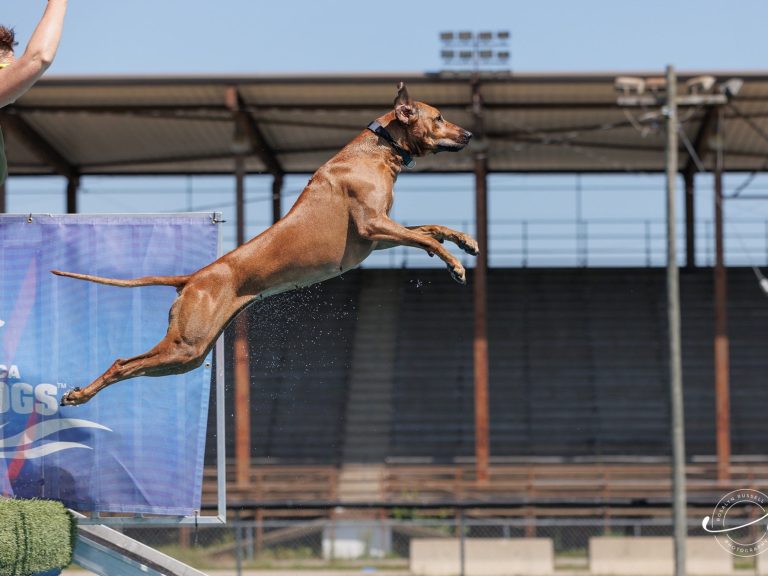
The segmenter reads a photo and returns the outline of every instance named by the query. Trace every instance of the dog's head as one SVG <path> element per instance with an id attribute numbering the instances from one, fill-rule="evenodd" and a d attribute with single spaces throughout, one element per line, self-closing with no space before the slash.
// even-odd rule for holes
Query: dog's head
<path id="1" fill-rule="evenodd" d="M 472 133 L 444 119 L 439 110 L 422 102 L 412 101 L 404 82 L 398 85 L 398 92 L 394 102 L 394 115 L 404 128 L 411 153 L 418 155 L 423 155 L 430 152 L 435 153 L 443 151 L 458 151 L 464 148 L 472 137 Z"/>

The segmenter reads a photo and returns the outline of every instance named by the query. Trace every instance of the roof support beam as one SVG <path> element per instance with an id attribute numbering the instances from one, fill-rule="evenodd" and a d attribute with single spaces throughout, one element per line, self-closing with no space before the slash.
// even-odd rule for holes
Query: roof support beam
<path id="1" fill-rule="evenodd" d="M 705 114 L 701 122 L 700 126 L 693 143 L 693 149 L 703 164 L 709 149 L 708 143 L 714 132 L 717 112 L 717 107 L 707 107 Z M 696 172 L 697 167 L 694 158 L 689 156 L 686 164 L 683 169 L 683 174 L 692 174 Z"/>
<path id="2" fill-rule="evenodd" d="M 260 127 L 249 113 L 244 105 L 236 86 L 230 86 L 226 92 L 226 105 L 233 115 L 236 125 L 236 130 L 246 130 L 252 151 L 258 156 L 272 175 L 281 175 L 286 173 L 274 151 L 268 143 Z M 237 128 L 237 124 L 241 124 L 241 128 Z"/>
<path id="3" fill-rule="evenodd" d="M 80 183 L 80 179 L 79 175 L 75 174 L 67 178 L 66 205 L 66 212 L 69 214 L 74 214 L 78 212 L 78 192 Z"/>

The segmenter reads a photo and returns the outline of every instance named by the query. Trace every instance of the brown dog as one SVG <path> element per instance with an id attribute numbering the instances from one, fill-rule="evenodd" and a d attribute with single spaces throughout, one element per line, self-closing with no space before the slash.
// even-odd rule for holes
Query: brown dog
<path id="1" fill-rule="evenodd" d="M 170 310 L 168 333 L 153 349 L 132 358 L 116 360 L 108 370 L 84 389 L 75 388 L 62 398 L 61 405 L 78 405 L 88 401 L 103 388 L 120 381 L 139 376 L 159 376 L 183 373 L 198 367 L 228 323 L 244 308 L 255 300 L 332 278 L 359 265 L 372 251 L 400 245 L 420 248 L 443 259 L 456 282 L 465 283 L 465 270 L 459 261 L 441 245 L 447 239 L 471 254 L 478 254 L 477 242 L 466 234 L 438 225 L 403 227 L 387 217 L 393 204 L 393 185 L 404 164 L 409 164 L 412 156 L 463 149 L 471 137 L 471 133 L 443 119 L 438 110 L 424 103 L 412 101 L 405 87 L 401 82 L 393 110 L 378 119 L 317 170 L 288 214 L 261 234 L 189 276 L 155 276 L 126 280 L 112 279 L 58 271 L 53 274 L 122 287 L 165 285 L 176 287 L 178 295 Z"/>

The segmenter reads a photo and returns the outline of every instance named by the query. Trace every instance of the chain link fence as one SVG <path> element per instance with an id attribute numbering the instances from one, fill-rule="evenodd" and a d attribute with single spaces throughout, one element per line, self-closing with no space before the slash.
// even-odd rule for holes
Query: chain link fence
<path id="1" fill-rule="evenodd" d="M 267 519 L 260 521 L 231 521 L 225 526 L 190 528 L 133 527 L 123 529 L 125 534 L 195 567 L 202 570 L 230 570 L 238 575 L 247 570 L 292 570 L 367 569 L 408 573 L 413 539 L 442 539 L 451 545 L 460 546 L 468 539 L 500 539 L 545 538 L 552 541 L 555 565 L 558 570 L 588 570 L 589 538 L 605 536 L 642 537 L 655 536 L 672 538 L 673 530 L 671 518 L 623 518 L 605 517 L 579 518 L 567 517 L 477 518 L 451 513 L 441 517 L 421 518 L 416 517 L 358 518 L 315 518 Z M 689 518 L 689 536 L 708 536 L 702 528 L 700 519 Z M 743 568 L 752 567 L 755 563 L 746 559 Z"/>

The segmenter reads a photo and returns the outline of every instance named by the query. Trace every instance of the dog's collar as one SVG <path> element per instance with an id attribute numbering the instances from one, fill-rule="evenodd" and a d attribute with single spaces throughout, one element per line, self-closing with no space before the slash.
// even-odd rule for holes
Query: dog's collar
<path id="1" fill-rule="evenodd" d="M 377 121 L 373 121 L 366 127 L 375 134 L 381 137 L 389 143 L 402 158 L 404 166 L 409 169 L 413 167 L 415 163 L 411 155 L 397 143 L 388 131 Z"/>

